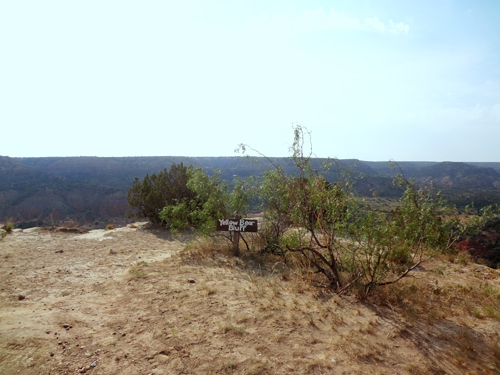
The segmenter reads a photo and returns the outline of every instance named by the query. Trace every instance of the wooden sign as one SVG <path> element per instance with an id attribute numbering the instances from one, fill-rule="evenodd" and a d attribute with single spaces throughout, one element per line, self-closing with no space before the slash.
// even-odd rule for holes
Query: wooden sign
<path id="1" fill-rule="evenodd" d="M 219 231 L 243 232 L 258 232 L 257 228 L 258 224 L 257 220 L 245 219 L 216 219 L 216 230 Z"/>

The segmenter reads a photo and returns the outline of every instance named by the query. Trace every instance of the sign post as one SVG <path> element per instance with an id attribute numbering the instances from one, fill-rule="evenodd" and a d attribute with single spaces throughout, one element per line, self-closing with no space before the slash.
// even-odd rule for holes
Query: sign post
<path id="1" fill-rule="evenodd" d="M 239 256 L 239 248 L 240 232 L 258 232 L 258 224 L 257 220 L 247 219 L 242 219 L 241 216 L 237 216 L 233 219 L 216 219 L 216 231 L 230 231 L 231 239 L 233 243 L 233 255 Z"/>
<path id="2" fill-rule="evenodd" d="M 240 232 L 238 231 L 234 231 L 232 232 L 233 242 L 233 250 L 232 248 L 233 256 L 239 257 L 239 250 Z M 236 216 L 236 221 L 240 221 L 241 217 L 240 215 Z"/>

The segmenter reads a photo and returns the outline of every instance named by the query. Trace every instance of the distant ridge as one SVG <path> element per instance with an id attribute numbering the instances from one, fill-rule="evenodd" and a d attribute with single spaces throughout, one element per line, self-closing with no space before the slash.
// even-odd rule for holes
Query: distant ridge
<path id="1" fill-rule="evenodd" d="M 265 171 L 273 168 L 271 163 L 282 166 L 286 173 L 297 172 L 290 158 L 248 158 L 239 156 L 229 157 L 174 157 L 168 156 L 146 157 L 69 157 L 13 158 L 0 155 L 0 220 L 12 219 L 17 222 L 61 221 L 69 218 L 94 225 L 107 220 L 123 220 L 128 206 L 125 196 L 135 177 L 143 179 L 146 174 L 156 173 L 175 164 L 183 163 L 201 169 L 210 174 L 217 168 L 224 172 L 223 177 L 232 180 L 233 176 L 247 177 L 251 175 L 259 176 Z M 337 180 L 337 170 L 350 171 L 355 181 L 353 186 L 360 196 L 398 198 L 401 192 L 392 185 L 393 176 L 401 170 L 407 178 L 413 178 L 419 185 L 433 183 L 448 194 L 449 198 L 463 205 L 478 201 L 482 205 L 500 201 L 500 163 L 481 163 L 425 162 L 398 162 L 397 169 L 391 169 L 390 162 L 373 162 L 354 159 L 334 160 L 316 158 L 311 160 L 313 168 L 320 169 L 324 162 L 332 163 L 331 169 L 324 174 L 331 181 Z"/>

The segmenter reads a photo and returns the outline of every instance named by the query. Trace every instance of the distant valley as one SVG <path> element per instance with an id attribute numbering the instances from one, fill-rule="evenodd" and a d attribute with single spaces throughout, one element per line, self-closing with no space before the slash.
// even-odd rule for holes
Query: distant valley
<path id="1" fill-rule="evenodd" d="M 232 180 L 234 176 L 245 177 L 252 175 L 258 176 L 273 166 L 269 161 L 263 158 L 227 157 L 57 157 L 31 158 L 12 158 L 0 155 L 0 221 L 12 220 L 19 226 L 49 225 L 69 220 L 92 226 L 105 226 L 106 222 L 124 222 L 128 206 L 126 195 L 135 177 L 142 180 L 146 174 L 157 173 L 165 168 L 169 169 L 173 163 L 195 166 L 210 174 L 217 169 L 223 170 L 225 179 Z M 441 190 L 450 203 L 463 207 L 472 203 L 478 208 L 493 203 L 500 203 L 500 163 L 410 162 L 398 162 L 396 168 L 392 168 L 389 162 L 313 159 L 313 167 L 320 169 L 323 162 L 332 162 L 332 168 L 324 174 L 331 181 L 338 179 L 338 172 L 349 173 L 355 182 L 354 187 L 360 196 L 397 199 L 402 193 L 391 184 L 395 173 L 402 171 L 406 178 L 411 178 L 421 185 L 432 183 Z M 272 163 L 281 165 L 287 173 L 295 173 L 295 168 L 289 158 L 271 158 Z"/>

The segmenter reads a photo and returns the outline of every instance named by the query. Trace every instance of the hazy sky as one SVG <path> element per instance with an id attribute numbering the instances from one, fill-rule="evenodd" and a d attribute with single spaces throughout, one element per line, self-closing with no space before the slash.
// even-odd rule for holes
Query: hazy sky
<path id="1" fill-rule="evenodd" d="M 356 158 L 366 160 L 500 161 L 500 4 L 497 0 L 333 1 L 214 0 L 198 1 L 60 0 L 0 1 L 0 155 L 13 156 L 233 156 L 238 143 L 247 143 L 270 156 L 286 156 L 292 139 L 292 122 L 306 125 L 312 133 L 314 153 L 320 157 Z"/>

